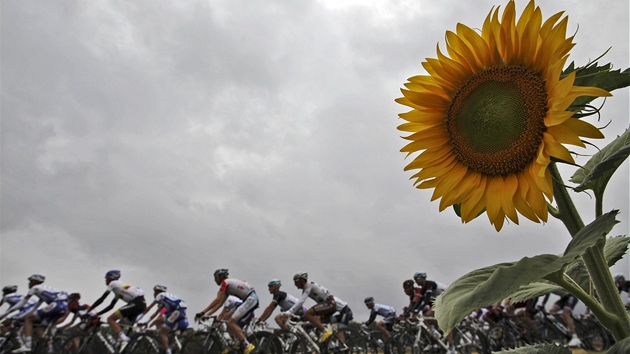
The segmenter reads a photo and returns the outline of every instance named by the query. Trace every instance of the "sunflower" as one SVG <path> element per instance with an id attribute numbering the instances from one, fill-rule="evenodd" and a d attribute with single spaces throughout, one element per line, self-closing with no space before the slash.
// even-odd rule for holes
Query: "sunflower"
<path id="1" fill-rule="evenodd" d="M 417 188 L 434 190 L 431 200 L 440 199 L 439 211 L 453 205 L 459 205 L 462 223 L 469 222 L 484 211 L 497 231 L 501 230 L 506 216 L 518 225 L 518 213 L 533 222 L 548 221 L 547 201 L 553 202 L 553 185 L 548 167 L 552 159 L 575 163 L 564 143 L 585 147 L 581 138 L 603 138 L 602 133 L 592 125 L 575 117 L 569 106 L 579 96 L 610 96 L 609 92 L 599 88 L 574 86 L 575 72 L 560 78 L 574 37 L 566 37 L 567 17 L 560 12 L 543 21 L 541 9 L 531 0 L 517 21 L 514 1 L 509 1 L 500 18 L 499 7 L 491 9 L 480 32 L 458 23 L 455 32 L 446 32 L 446 56 L 437 45 L 437 58 L 428 58 L 422 64 L 428 74 L 409 78 L 397 102 L 413 109 L 398 116 L 407 122 L 397 128 L 411 134 L 403 138 L 410 141 L 401 151 L 410 154 L 420 152 L 404 170 L 420 170 L 411 177 Z"/>

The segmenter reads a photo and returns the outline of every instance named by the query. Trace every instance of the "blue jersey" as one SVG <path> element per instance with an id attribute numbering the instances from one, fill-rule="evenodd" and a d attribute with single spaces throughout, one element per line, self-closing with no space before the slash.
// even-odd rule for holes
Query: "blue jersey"
<path id="1" fill-rule="evenodd" d="M 48 304 L 58 301 L 67 301 L 68 296 L 66 292 L 47 286 L 47 285 L 40 284 L 32 287 L 29 291 L 28 295 L 32 297 L 33 295 L 38 297 L 42 301 Z"/>
<path id="2" fill-rule="evenodd" d="M 165 309 L 170 312 L 180 309 L 186 309 L 187 307 L 186 303 L 180 299 L 176 296 L 172 294 L 164 292 L 162 292 L 155 297 L 155 301 L 160 307 Z"/>

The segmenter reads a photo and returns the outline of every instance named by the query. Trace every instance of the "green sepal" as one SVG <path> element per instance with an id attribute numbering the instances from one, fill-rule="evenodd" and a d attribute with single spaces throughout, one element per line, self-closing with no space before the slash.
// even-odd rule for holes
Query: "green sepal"
<path id="1" fill-rule="evenodd" d="M 523 354 L 570 354 L 573 352 L 567 347 L 555 344 L 537 344 L 535 345 L 526 346 L 508 350 L 504 350 L 497 352 L 492 352 L 495 353 Z"/>
<path id="2" fill-rule="evenodd" d="M 616 170 L 627 158 L 630 154 L 630 130 L 626 130 L 624 133 L 594 155 L 583 167 L 579 169 L 571 176 L 570 181 L 579 185 L 573 189 L 579 192 L 589 189 L 592 190 L 597 198 L 603 197 L 604 191 L 610 179 Z"/>
<path id="3" fill-rule="evenodd" d="M 605 236 L 614 226 L 618 222 L 614 219 L 618 212 L 614 210 L 598 218 L 590 224 L 581 229 L 574 237 L 562 256 L 547 254 L 539 255 L 531 258 L 525 257 L 517 262 L 502 263 L 473 271 L 461 277 L 448 287 L 436 300 L 435 307 L 436 316 L 441 329 L 449 333 L 464 317 L 471 313 L 475 308 L 487 306 L 510 297 L 524 286 L 534 283 L 539 283 L 541 279 L 554 282 L 563 277 L 565 269 L 589 249 L 606 240 Z"/>

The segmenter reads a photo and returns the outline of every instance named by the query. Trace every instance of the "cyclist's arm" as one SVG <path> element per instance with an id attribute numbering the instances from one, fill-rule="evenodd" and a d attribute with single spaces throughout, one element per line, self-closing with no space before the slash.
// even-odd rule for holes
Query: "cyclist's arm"
<path id="1" fill-rule="evenodd" d="M 265 309 L 259 318 L 259 321 L 263 322 L 267 320 L 275 309 L 277 305 L 278 304 L 274 301 L 271 301 L 270 303 Z"/>
<path id="2" fill-rule="evenodd" d="M 223 291 L 220 290 L 218 293 L 216 298 L 202 311 L 205 315 L 209 316 L 216 312 L 219 308 L 223 305 L 227 298 L 227 294 Z"/>
<path id="3" fill-rule="evenodd" d="M 62 330 L 71 326 L 76 320 L 79 316 L 77 313 L 75 313 L 71 321 L 66 324 L 62 326 L 57 326 L 58 330 Z M 69 314 L 69 312 L 62 316 L 57 323 L 57 324 L 61 324 L 64 320 L 65 321 Z"/>
<path id="4" fill-rule="evenodd" d="M 287 312 L 289 312 L 293 314 L 295 314 L 298 309 L 301 309 L 304 303 L 308 297 L 310 292 L 306 287 L 297 301 Z M 309 286 L 308 284 L 307 287 Z"/>
<path id="5" fill-rule="evenodd" d="M 30 294 L 25 296 L 20 300 L 20 301 L 13 306 L 9 308 L 6 312 L 0 315 L 0 319 L 2 319 L 4 318 L 11 313 L 22 308 L 27 302 L 31 296 Z"/>
<path id="6" fill-rule="evenodd" d="M 97 316 L 100 316 L 105 313 L 113 309 L 119 298 L 115 297 L 114 298 L 108 306 L 102 310 L 97 313 Z"/>
<path id="7" fill-rule="evenodd" d="M 102 296 L 93 303 L 90 307 L 91 310 L 95 310 L 97 306 L 98 306 L 106 299 L 110 292 L 110 290 L 108 290 L 104 292 Z"/>
<path id="8" fill-rule="evenodd" d="M 369 319 L 365 322 L 365 325 L 368 326 L 375 320 L 377 315 L 376 311 L 371 311 Z"/>

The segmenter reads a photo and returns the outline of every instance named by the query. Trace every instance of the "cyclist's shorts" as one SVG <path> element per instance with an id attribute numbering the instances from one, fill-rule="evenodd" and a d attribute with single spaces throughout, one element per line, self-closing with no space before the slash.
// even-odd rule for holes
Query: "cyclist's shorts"
<path id="1" fill-rule="evenodd" d="M 180 309 L 173 311 L 164 315 L 164 327 L 165 327 L 172 331 L 175 330 L 180 330 L 182 331 L 189 327 L 189 323 L 186 317 L 185 309 Z"/>
<path id="2" fill-rule="evenodd" d="M 139 315 L 143 313 L 146 308 L 146 302 L 144 296 L 138 296 L 122 307 L 118 311 L 122 317 L 128 320 L 133 323 Z"/>
<path id="3" fill-rule="evenodd" d="M 353 314 L 350 308 L 346 305 L 338 314 L 334 316 L 335 322 L 339 324 L 346 325 L 350 324 L 349 323 L 353 318 Z"/>
<path id="4" fill-rule="evenodd" d="M 240 320 L 244 318 L 255 310 L 259 305 L 259 300 L 254 290 L 248 296 L 243 302 L 234 312 L 231 317 L 238 322 Z"/>
<path id="5" fill-rule="evenodd" d="M 335 298 L 331 296 L 325 300 L 318 303 L 312 307 L 316 315 L 322 316 L 331 315 L 335 312 L 336 312 L 336 303 L 334 299 Z"/>
<path id="6" fill-rule="evenodd" d="M 42 308 L 36 311 L 37 318 L 41 320 L 45 323 L 45 320 L 54 317 L 60 316 L 64 314 L 68 310 L 67 303 L 64 299 L 63 301 L 57 301 L 53 302 Z"/>
<path id="7" fill-rule="evenodd" d="M 575 295 L 568 294 L 563 296 L 557 301 L 554 304 L 557 308 L 566 310 L 571 311 L 573 310 L 578 301 L 577 297 L 573 296 Z"/>

